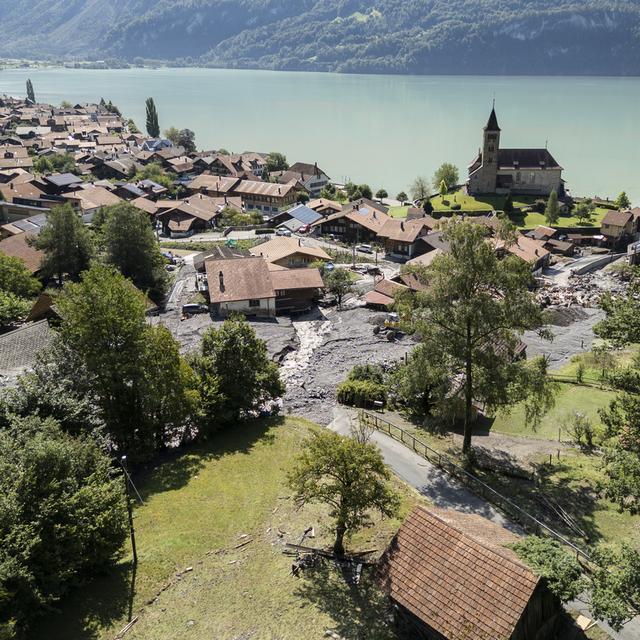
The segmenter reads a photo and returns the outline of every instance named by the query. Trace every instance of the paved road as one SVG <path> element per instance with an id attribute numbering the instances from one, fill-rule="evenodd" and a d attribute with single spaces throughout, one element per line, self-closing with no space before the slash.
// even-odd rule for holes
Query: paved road
<path id="1" fill-rule="evenodd" d="M 488 503 L 471 492 L 461 484 L 402 444 L 380 432 L 375 432 L 370 439 L 380 447 L 385 461 L 399 477 L 415 488 L 437 506 L 443 508 L 449 508 L 464 512 L 477 514 L 498 523 L 515 532 L 520 532 L 519 528 L 508 520 Z M 344 435 L 350 435 L 350 421 L 353 414 L 341 407 L 334 407 L 334 419 L 328 428 Z"/>

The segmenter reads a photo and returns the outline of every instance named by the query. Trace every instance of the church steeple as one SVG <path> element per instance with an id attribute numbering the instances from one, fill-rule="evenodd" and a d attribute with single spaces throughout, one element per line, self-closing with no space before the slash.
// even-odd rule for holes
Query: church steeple
<path id="1" fill-rule="evenodd" d="M 497 117 L 495 111 L 495 102 L 493 107 L 486 126 L 485 127 L 485 131 L 494 131 L 499 132 L 501 130 L 498 124 Z"/>

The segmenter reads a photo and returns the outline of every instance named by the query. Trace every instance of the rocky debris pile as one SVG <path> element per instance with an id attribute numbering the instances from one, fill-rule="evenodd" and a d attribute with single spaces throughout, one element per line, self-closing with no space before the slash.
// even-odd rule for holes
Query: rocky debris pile
<path id="1" fill-rule="evenodd" d="M 558 284 L 548 280 L 542 280 L 539 284 L 539 288 L 536 292 L 536 299 L 543 308 L 554 306 L 570 307 L 575 305 L 588 308 L 598 308 L 604 290 L 613 294 L 625 294 L 627 286 L 622 280 L 609 274 L 594 273 L 581 275 L 571 274 L 568 279 L 568 285 Z"/>

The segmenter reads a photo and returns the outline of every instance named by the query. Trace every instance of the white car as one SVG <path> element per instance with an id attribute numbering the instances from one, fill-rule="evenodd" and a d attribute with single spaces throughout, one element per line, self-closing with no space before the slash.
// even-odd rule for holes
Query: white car
<path id="1" fill-rule="evenodd" d="M 361 244 L 356 247 L 356 250 L 363 253 L 373 254 L 373 249 L 371 245 L 365 244 Z"/>

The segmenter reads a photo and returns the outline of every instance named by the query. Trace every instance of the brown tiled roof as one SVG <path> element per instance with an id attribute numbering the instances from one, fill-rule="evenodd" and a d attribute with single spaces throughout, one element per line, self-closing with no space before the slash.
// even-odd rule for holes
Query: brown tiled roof
<path id="1" fill-rule="evenodd" d="M 308 289 L 319 289 L 324 288 L 324 284 L 318 268 L 299 268 L 301 269 L 278 270 L 270 271 L 273 288 L 277 291 L 285 290 Z"/>
<path id="2" fill-rule="evenodd" d="M 338 202 L 334 201 L 324 198 L 319 198 L 309 202 L 307 205 L 309 208 L 315 211 L 323 211 L 329 209 L 337 212 L 342 210 L 342 205 Z"/>
<path id="3" fill-rule="evenodd" d="M 150 214 L 154 216 L 158 208 L 154 202 L 144 197 L 140 197 L 131 201 L 132 205 Z"/>
<path id="4" fill-rule="evenodd" d="M 303 245 L 301 240 L 297 238 L 281 237 L 277 237 L 264 243 L 255 246 L 250 249 L 251 254 L 254 256 L 264 257 L 268 262 L 273 262 L 297 253 L 307 255 L 318 260 L 323 260 L 330 261 L 331 257 L 320 247 L 310 247 Z"/>
<path id="5" fill-rule="evenodd" d="M 317 226 L 321 224 L 342 218 L 346 218 L 373 232 L 378 233 L 390 218 L 387 214 L 375 209 L 361 206 L 359 209 L 352 207 L 328 216 L 327 218 L 316 222 L 311 226 Z"/>
<path id="6" fill-rule="evenodd" d="M 34 234 L 21 233 L 21 234 L 11 236 L 5 239 L 0 241 L 0 252 L 10 256 L 19 258 L 24 262 L 26 266 L 33 274 L 40 270 L 44 253 L 36 248 L 29 245 L 27 241 L 31 238 L 35 238 Z"/>
<path id="7" fill-rule="evenodd" d="M 503 249 L 529 263 L 534 264 L 546 256 L 550 253 L 545 247 L 543 242 L 523 235 L 519 234 L 516 242 L 506 246 L 502 240 L 496 239 L 491 239 L 496 249 Z"/>
<path id="8" fill-rule="evenodd" d="M 232 178 L 209 175 L 203 175 L 196 176 L 192 181 L 188 183 L 187 187 L 192 190 L 197 191 L 202 189 L 215 191 L 219 193 L 227 193 L 233 190 L 234 188 L 239 182 L 238 178 Z"/>
<path id="9" fill-rule="evenodd" d="M 241 180 L 233 189 L 234 192 L 241 195 L 257 195 L 277 198 L 287 196 L 290 191 L 298 188 L 297 182 L 293 181 L 283 184 L 272 183 L 253 180 Z"/>
<path id="10" fill-rule="evenodd" d="M 533 238 L 537 240 L 547 240 L 555 236 L 557 232 L 557 229 L 545 226 L 539 225 L 532 231 L 528 235 Z"/>
<path id="11" fill-rule="evenodd" d="M 633 218 L 633 214 L 629 211 L 617 211 L 610 210 L 606 214 L 602 221 L 602 225 L 606 225 L 622 227 L 626 226 Z"/>
<path id="12" fill-rule="evenodd" d="M 516 536 L 500 526 L 477 515 L 434 509 L 429 511 L 417 506 L 406 519 L 380 561 L 379 573 L 383 587 L 391 598 L 426 624 L 449 640 L 509 640 L 538 584 L 539 578 L 520 562 L 515 553 L 503 546 L 517 541 Z"/>
<path id="13" fill-rule="evenodd" d="M 393 241 L 412 243 L 423 231 L 431 228 L 427 220 L 420 219 L 416 219 L 409 221 L 393 218 L 389 218 L 378 232 L 378 235 Z"/>
<path id="14" fill-rule="evenodd" d="M 205 265 L 211 303 L 232 302 L 256 299 L 275 298 L 275 293 L 267 263 L 263 258 L 245 258 L 214 260 L 206 260 Z M 223 284 L 221 287 L 220 273 L 223 277 Z"/>

